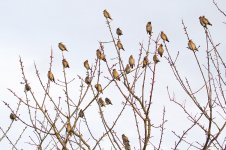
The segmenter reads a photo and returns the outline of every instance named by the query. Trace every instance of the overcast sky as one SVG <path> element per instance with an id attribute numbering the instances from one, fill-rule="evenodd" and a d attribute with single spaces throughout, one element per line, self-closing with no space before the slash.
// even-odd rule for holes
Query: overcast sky
<path id="1" fill-rule="evenodd" d="M 211 0 L 144 0 L 140 1 L 136 0 L 107 0 L 103 1 L 99 0 L 82 1 L 70 0 L 21 0 L 17 1 L 9 0 L 0 0 L 0 66 L 1 70 L 0 85 L 0 99 L 11 103 L 16 101 L 14 97 L 8 92 L 7 87 L 22 92 L 22 90 L 17 88 L 22 80 L 20 72 L 19 59 L 19 55 L 23 59 L 26 70 L 31 80 L 36 80 L 33 63 L 36 62 L 44 78 L 49 66 L 49 56 L 51 47 L 53 48 L 54 58 L 54 65 L 62 64 L 56 60 L 61 58 L 57 45 L 60 42 L 64 42 L 70 51 L 66 55 L 69 61 L 74 74 L 84 74 L 83 63 L 84 59 L 90 59 L 94 60 L 96 50 L 98 47 L 98 41 L 110 41 L 110 35 L 102 13 L 105 8 L 110 12 L 113 19 L 111 23 L 114 28 L 120 27 L 124 34 L 122 38 L 126 51 L 124 54 L 128 57 L 132 52 L 134 55 L 139 48 L 139 42 L 147 42 L 147 35 L 145 30 L 145 26 L 148 21 L 152 21 L 153 31 L 153 36 L 156 37 L 162 29 L 168 36 L 170 41 L 169 46 L 172 51 L 181 51 L 182 60 L 185 64 L 181 68 L 184 74 L 192 72 L 193 68 L 192 63 L 189 58 L 184 56 L 190 54 L 187 48 L 187 40 L 182 27 L 181 21 L 183 18 L 191 37 L 198 45 L 205 46 L 205 40 L 203 30 L 199 22 L 198 17 L 204 15 L 208 18 L 213 25 L 210 29 L 216 44 L 221 42 L 220 49 L 222 51 L 226 49 L 226 42 L 221 38 L 226 36 L 226 25 L 221 22 L 226 22 L 226 18 L 218 12 Z M 165 83 L 157 85 L 163 89 L 168 85 L 175 85 L 166 80 L 170 78 L 174 78 L 166 60 L 162 60 L 165 64 L 160 71 L 159 78 Z M 178 110 L 172 111 L 176 105 L 171 104 L 165 95 L 163 102 L 158 103 L 156 109 L 161 109 L 165 106 L 173 108 L 168 110 L 169 114 L 168 117 L 174 117 Z M 7 113 L 0 113 L 0 118 L 8 119 L 9 111 L 0 101 L 0 110 Z M 226 4 L 226 0 L 217 0 L 222 9 L 225 9 Z M 6 140 L 0 144 L 0 148 L 8 148 L 8 141 Z M 8 126 L 1 121 L 0 126 L 5 129 Z M 175 124 L 169 122 L 169 128 L 174 126 Z M 222 58 L 226 58 L 226 53 L 222 53 Z M 156 95 L 163 92 L 157 90 Z M 183 124 L 177 123 L 180 128 Z M 174 146 L 172 140 L 170 146 Z M 200 78 L 192 77 L 195 80 Z M 111 53 L 111 49 L 107 52 Z M 53 71 L 57 72 L 57 68 Z"/>

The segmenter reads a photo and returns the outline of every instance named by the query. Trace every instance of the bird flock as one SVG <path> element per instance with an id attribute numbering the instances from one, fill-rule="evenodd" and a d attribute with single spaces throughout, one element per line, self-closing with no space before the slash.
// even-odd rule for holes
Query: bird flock
<path id="1" fill-rule="evenodd" d="M 156 65 L 160 61 L 158 57 L 158 54 L 161 58 L 163 56 L 164 52 L 163 44 L 159 44 L 157 51 L 158 52 L 153 55 L 153 61 Z M 135 60 L 133 56 L 134 55 L 130 55 L 129 59 L 124 71 L 127 74 L 131 72 L 131 71 L 135 66 Z M 123 34 L 122 30 L 119 28 L 116 29 L 116 33 L 118 36 L 116 46 L 118 50 L 122 50 L 125 51 L 125 50 L 119 36 L 122 36 Z M 106 97 L 104 101 L 101 97 L 97 101 L 100 107 L 103 107 L 107 105 L 112 105 L 111 99 L 107 98 Z M 207 29 L 208 25 L 213 26 L 205 16 L 200 16 L 199 19 L 201 25 L 206 29 Z M 130 146 L 128 137 L 126 135 L 122 134 L 122 140 L 126 150 L 130 150 Z M 96 55 L 98 59 L 105 62 L 107 61 L 105 55 L 101 50 L 97 49 L 96 51 Z M 188 49 L 192 50 L 194 52 L 198 51 L 198 49 L 192 39 L 188 39 Z M 112 76 L 114 80 L 120 81 L 120 75 L 116 69 L 114 68 L 112 71 Z M 152 32 L 152 25 L 150 21 L 146 23 L 146 30 L 147 34 L 151 36 Z M 146 68 L 149 64 L 149 61 L 148 56 L 144 56 L 142 64 L 142 68 Z M 160 36 L 163 42 L 169 42 L 169 40 L 166 34 L 162 31 L 161 30 L 160 35 Z M 49 80 L 55 83 L 55 79 L 53 74 L 51 70 L 49 70 L 47 75 Z M 68 50 L 63 42 L 60 42 L 58 45 L 59 49 L 63 52 Z M 96 89 L 98 93 L 103 93 L 103 90 L 101 84 L 97 83 L 95 86 L 95 90 Z M 108 19 L 112 20 L 112 18 L 109 12 L 105 9 L 103 12 L 104 17 L 108 20 Z M 62 64 L 64 68 L 69 68 L 69 64 L 67 60 L 65 58 L 62 60 Z M 86 70 L 91 70 L 88 59 L 84 61 L 84 66 Z M 91 84 L 91 80 L 92 80 L 88 75 L 85 79 L 85 83 L 87 84 Z M 83 110 L 80 110 L 79 115 L 79 117 L 84 117 L 84 113 Z M 25 90 L 27 91 L 31 90 L 29 85 L 25 85 Z M 16 118 L 13 113 L 10 116 L 11 120 Z M 68 124 L 67 129 L 69 133 L 71 127 L 70 127 Z"/>

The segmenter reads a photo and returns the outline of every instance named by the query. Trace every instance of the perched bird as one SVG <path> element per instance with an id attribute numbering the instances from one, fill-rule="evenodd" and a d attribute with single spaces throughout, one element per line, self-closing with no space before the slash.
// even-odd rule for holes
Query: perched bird
<path id="1" fill-rule="evenodd" d="M 120 78 L 118 73 L 116 69 L 113 69 L 112 76 L 113 74 L 113 78 L 120 81 Z"/>
<path id="2" fill-rule="evenodd" d="M 101 59 L 101 52 L 98 48 L 96 51 L 96 55 L 98 59 Z"/>
<path id="3" fill-rule="evenodd" d="M 131 68 L 129 64 L 127 64 L 125 70 L 126 74 L 130 73 L 131 72 Z"/>
<path id="4" fill-rule="evenodd" d="M 96 84 L 95 87 L 97 91 L 103 94 L 103 90 L 101 84 Z"/>
<path id="5" fill-rule="evenodd" d="M 62 51 L 68 51 L 65 45 L 61 42 L 58 44 L 59 49 Z"/>
<path id="6" fill-rule="evenodd" d="M 105 100 L 106 105 L 112 105 L 112 103 L 110 99 L 106 97 Z"/>
<path id="7" fill-rule="evenodd" d="M 190 39 L 188 42 L 188 48 L 193 51 L 198 51 L 198 50 L 194 42 Z"/>
<path id="8" fill-rule="evenodd" d="M 147 22 L 146 27 L 147 34 L 151 35 L 152 31 L 152 27 L 151 22 Z"/>
<path id="9" fill-rule="evenodd" d="M 64 68 L 69 68 L 69 64 L 66 59 L 63 59 L 62 62 Z"/>
<path id="10" fill-rule="evenodd" d="M 157 56 L 158 55 L 154 54 L 153 59 L 153 60 L 156 65 L 159 61 L 160 63 L 160 61 Z"/>
<path id="11" fill-rule="evenodd" d="M 15 115 L 17 114 L 12 113 L 10 114 L 10 118 L 12 121 L 16 121 L 17 116 Z"/>
<path id="12" fill-rule="evenodd" d="M 69 118 L 67 121 L 66 128 L 66 132 L 69 133 L 70 137 L 71 136 L 73 132 L 70 122 Z"/>
<path id="13" fill-rule="evenodd" d="M 82 109 L 80 110 L 78 115 L 80 116 L 78 117 L 84 118 L 84 111 Z"/>
<path id="14" fill-rule="evenodd" d="M 160 35 L 163 41 L 165 41 L 169 42 L 168 38 L 164 32 L 162 31 L 161 30 L 161 35 Z"/>
<path id="15" fill-rule="evenodd" d="M 98 49 L 96 51 L 97 58 L 106 62 L 106 59 L 104 54 Z"/>
<path id="16" fill-rule="evenodd" d="M 124 145 L 127 145 L 124 143 L 128 143 L 129 141 L 128 137 L 124 134 L 122 134 L 122 138 Z"/>
<path id="17" fill-rule="evenodd" d="M 164 52 L 163 46 L 164 45 L 160 44 L 157 50 L 158 50 L 158 54 L 162 57 L 162 56 Z"/>
<path id="18" fill-rule="evenodd" d="M 200 16 L 199 18 L 200 24 L 204 27 L 206 27 L 206 25 L 203 20 L 203 16 Z"/>
<path id="19" fill-rule="evenodd" d="M 106 104 L 105 104 L 104 100 L 100 97 L 98 100 L 98 105 L 101 107 L 105 107 Z"/>
<path id="20" fill-rule="evenodd" d="M 51 81 L 55 82 L 54 76 L 52 72 L 50 71 L 48 71 L 48 79 Z"/>
<path id="21" fill-rule="evenodd" d="M 125 145 L 125 150 L 130 150 L 130 146 L 128 137 L 123 134 L 122 135 L 123 144 Z"/>
<path id="22" fill-rule="evenodd" d="M 40 150 L 44 150 L 42 148 L 42 144 L 39 144 L 37 149 Z"/>
<path id="23" fill-rule="evenodd" d="M 207 25 L 213 26 L 212 25 L 207 18 L 204 17 L 206 16 L 201 16 L 199 17 L 200 23 L 203 27 L 207 28 Z"/>
<path id="24" fill-rule="evenodd" d="M 89 85 L 90 83 L 91 85 L 91 78 L 88 76 L 86 76 L 85 81 L 85 83 Z"/>
<path id="25" fill-rule="evenodd" d="M 116 29 L 116 34 L 119 36 L 123 35 L 122 30 L 119 28 Z"/>
<path id="26" fill-rule="evenodd" d="M 134 60 L 133 55 L 130 55 L 129 60 L 129 64 L 132 69 L 135 65 L 135 58 Z"/>
<path id="27" fill-rule="evenodd" d="M 90 68 L 90 66 L 88 60 L 85 60 L 84 62 L 84 66 L 88 71 Z"/>
<path id="28" fill-rule="evenodd" d="M 27 84 L 25 84 L 25 89 L 24 87 L 25 91 L 30 91 L 31 89 L 31 87 Z"/>
<path id="29" fill-rule="evenodd" d="M 145 56 L 143 60 L 143 64 L 142 68 L 145 68 L 149 63 L 148 56 Z"/>
<path id="30" fill-rule="evenodd" d="M 120 50 L 120 49 L 124 50 L 123 46 L 120 40 L 118 40 L 116 46 L 117 44 L 118 49 Z"/>
<path id="31" fill-rule="evenodd" d="M 104 17 L 107 19 L 111 19 L 112 21 L 112 19 L 109 12 L 105 9 L 103 12 Z"/>

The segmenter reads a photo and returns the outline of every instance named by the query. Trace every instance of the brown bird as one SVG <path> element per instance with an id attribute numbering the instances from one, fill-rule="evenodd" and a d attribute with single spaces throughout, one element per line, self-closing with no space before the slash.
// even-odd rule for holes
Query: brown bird
<path id="1" fill-rule="evenodd" d="M 212 25 L 207 18 L 204 17 L 206 16 L 200 16 L 199 19 L 200 23 L 203 27 L 207 28 L 207 25 L 213 26 Z"/>
<path id="2" fill-rule="evenodd" d="M 158 50 L 158 54 L 162 57 L 162 56 L 164 52 L 163 46 L 164 45 L 160 44 L 157 50 Z"/>
<path id="3" fill-rule="evenodd" d="M 69 64 L 66 59 L 63 59 L 62 62 L 64 68 L 69 68 Z"/>
<path id="4" fill-rule="evenodd" d="M 206 25 L 203 20 L 203 16 L 200 16 L 199 18 L 200 24 L 204 27 L 206 27 Z"/>
<path id="5" fill-rule="evenodd" d="M 117 42 L 117 46 L 120 51 L 120 49 L 124 50 L 123 46 L 120 40 L 120 38 Z"/>
<path id="6" fill-rule="evenodd" d="M 88 76 L 86 76 L 85 81 L 85 83 L 89 85 L 90 83 L 91 85 L 91 78 Z"/>
<path id="7" fill-rule="evenodd" d="M 105 100 L 106 105 L 112 105 L 112 103 L 110 99 L 106 97 Z"/>
<path id="8" fill-rule="evenodd" d="M 134 60 L 133 55 L 130 55 L 129 60 L 129 64 L 132 69 L 135 65 L 135 58 Z"/>
<path id="9" fill-rule="evenodd" d="M 193 51 L 198 51 L 198 50 L 194 42 L 190 39 L 188 42 L 188 48 Z"/>
<path id="10" fill-rule="evenodd" d="M 84 66 L 88 71 L 90 68 L 90 66 L 88 60 L 85 60 L 84 62 Z"/>
<path id="11" fill-rule="evenodd" d="M 106 104 L 105 104 L 104 100 L 100 97 L 98 100 L 98 105 L 101 107 L 105 107 Z"/>
<path id="12" fill-rule="evenodd" d="M 97 58 L 106 62 L 106 59 L 104 54 L 98 49 L 96 51 Z"/>
<path id="13" fill-rule="evenodd" d="M 116 69 L 113 69 L 112 75 L 113 73 L 113 78 L 120 81 L 120 78 L 118 73 Z"/>
<path id="14" fill-rule="evenodd" d="M 81 109 L 79 112 L 79 117 L 84 118 L 84 111 Z"/>
<path id="15" fill-rule="evenodd" d="M 112 21 L 112 19 L 109 12 L 105 9 L 103 12 L 104 17 L 107 19 L 111 19 Z"/>
<path id="16" fill-rule="evenodd" d="M 59 49 L 62 51 L 68 51 L 65 45 L 61 42 L 58 44 Z"/>
<path id="17" fill-rule="evenodd" d="M 146 55 L 143 60 L 143 64 L 142 68 L 145 68 L 149 63 L 148 57 Z"/>
<path id="18" fill-rule="evenodd" d="M 70 122 L 69 118 L 67 121 L 66 128 L 66 132 L 71 136 L 73 132 L 73 130 L 70 123 Z"/>
<path id="19" fill-rule="evenodd" d="M 54 76 L 52 72 L 50 71 L 48 71 L 48 75 L 47 75 L 49 80 L 55 82 Z"/>
<path id="20" fill-rule="evenodd" d="M 24 87 L 25 91 L 30 91 L 31 89 L 31 87 L 27 84 L 25 84 L 25 89 Z"/>
<path id="21" fill-rule="evenodd" d="M 161 30 L 161 35 L 160 35 L 163 41 L 165 41 L 169 42 L 168 38 L 164 32 L 162 31 Z"/>
<path id="22" fill-rule="evenodd" d="M 12 113 L 10 114 L 10 118 L 12 121 L 16 121 L 17 116 L 15 115 L 17 114 Z"/>
<path id="23" fill-rule="evenodd" d="M 116 29 L 116 34 L 119 36 L 123 35 L 122 30 L 119 28 Z"/>
<path id="24" fill-rule="evenodd" d="M 96 55 L 98 59 L 101 59 L 101 52 L 98 48 L 96 51 Z"/>
<path id="25" fill-rule="evenodd" d="M 131 68 L 129 64 L 127 64 L 125 70 L 126 74 L 130 73 L 131 72 Z"/>
<path id="26" fill-rule="evenodd" d="M 97 91 L 103 94 L 103 90 L 101 84 L 96 84 L 95 87 Z"/>
<path id="27" fill-rule="evenodd" d="M 147 22 L 146 27 L 147 34 L 151 35 L 152 31 L 152 27 L 151 22 Z"/>
<path id="28" fill-rule="evenodd" d="M 128 137 L 123 134 L 122 135 L 123 144 L 125 145 L 125 149 L 128 150 L 130 150 L 130 146 Z"/>
<path id="29" fill-rule="evenodd" d="M 160 63 L 160 61 L 157 56 L 158 55 L 154 54 L 153 59 L 153 60 L 156 65 L 159 61 Z"/>

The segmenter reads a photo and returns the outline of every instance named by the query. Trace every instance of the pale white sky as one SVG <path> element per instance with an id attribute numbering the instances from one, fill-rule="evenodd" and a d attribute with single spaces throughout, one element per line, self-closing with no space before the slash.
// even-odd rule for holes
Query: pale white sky
<path id="1" fill-rule="evenodd" d="M 70 52 L 65 54 L 70 63 L 70 67 L 74 69 L 69 72 L 75 76 L 78 74 L 85 75 L 82 62 L 86 59 L 94 60 L 96 50 L 98 47 L 98 41 L 110 41 L 110 35 L 102 13 L 105 8 L 111 13 L 113 20 L 112 25 L 115 29 L 119 26 L 123 31 L 122 41 L 126 50 L 124 53 L 126 59 L 131 54 L 138 54 L 139 42 L 147 43 L 147 35 L 145 29 L 146 22 L 151 20 L 153 27 L 153 36 L 156 37 L 161 30 L 165 31 L 170 39 L 169 47 L 173 54 L 180 50 L 180 57 L 179 61 L 184 64 L 179 67 L 183 73 L 182 74 L 195 81 L 191 84 L 198 89 L 200 74 L 193 72 L 195 63 L 191 61 L 191 57 L 185 57 L 192 54 L 187 50 L 187 40 L 182 27 L 181 20 L 183 19 L 193 40 L 205 50 L 205 36 L 199 22 L 198 17 L 204 15 L 211 21 L 213 25 L 210 29 L 216 44 L 221 42 L 220 49 L 222 51 L 226 49 L 225 41 L 221 38 L 225 36 L 226 25 L 221 22 L 226 22 L 226 18 L 217 11 L 211 0 L 154 0 L 133 1 L 129 0 L 112 0 L 106 1 L 94 0 L 90 1 L 60 0 L 41 0 L 37 1 L 31 0 L 22 0 L 18 1 L 8 0 L 0 0 L 0 61 L 1 74 L 0 83 L 0 99 L 8 102 L 12 105 L 17 101 L 6 88 L 11 88 L 21 94 L 23 90 L 23 86 L 19 84 L 22 81 L 19 64 L 19 55 L 23 59 L 26 71 L 31 81 L 37 80 L 35 74 L 33 63 L 35 61 L 38 66 L 42 76 L 45 79 L 48 68 L 50 49 L 52 45 L 54 56 L 54 66 L 53 71 L 60 76 L 60 66 L 58 70 L 56 65 L 61 65 L 61 55 L 58 49 L 57 44 L 62 41 L 66 44 Z M 179 129 L 179 132 L 186 128 L 185 120 L 181 110 L 168 100 L 166 89 L 167 85 L 172 86 L 171 90 L 176 92 L 178 97 L 185 98 L 180 95 L 181 89 L 177 89 L 179 83 L 171 82 L 174 78 L 166 60 L 162 60 L 159 68 L 158 79 L 155 95 L 156 100 L 153 109 L 153 120 L 159 120 L 163 106 L 166 106 L 168 124 L 166 132 L 169 134 L 165 137 L 164 149 L 170 149 L 174 144 L 172 138 L 177 139 L 172 135 L 171 130 Z M 4 121 L 0 121 L 0 127 L 6 129 L 8 122 L 9 110 L 0 101 L 0 116 Z M 6 149 L 10 149 L 9 142 L 5 140 L 0 143 L 0 147 Z M 220 8 L 226 7 L 226 1 L 222 0 L 218 0 Z M 113 54 L 110 46 L 106 53 Z M 222 58 L 226 58 L 226 53 L 222 53 Z M 199 53 L 205 60 L 205 54 Z M 154 130 L 152 136 L 156 136 Z M 172 122 L 170 119 L 177 119 Z M 129 128 L 127 132 L 129 136 Z"/>

